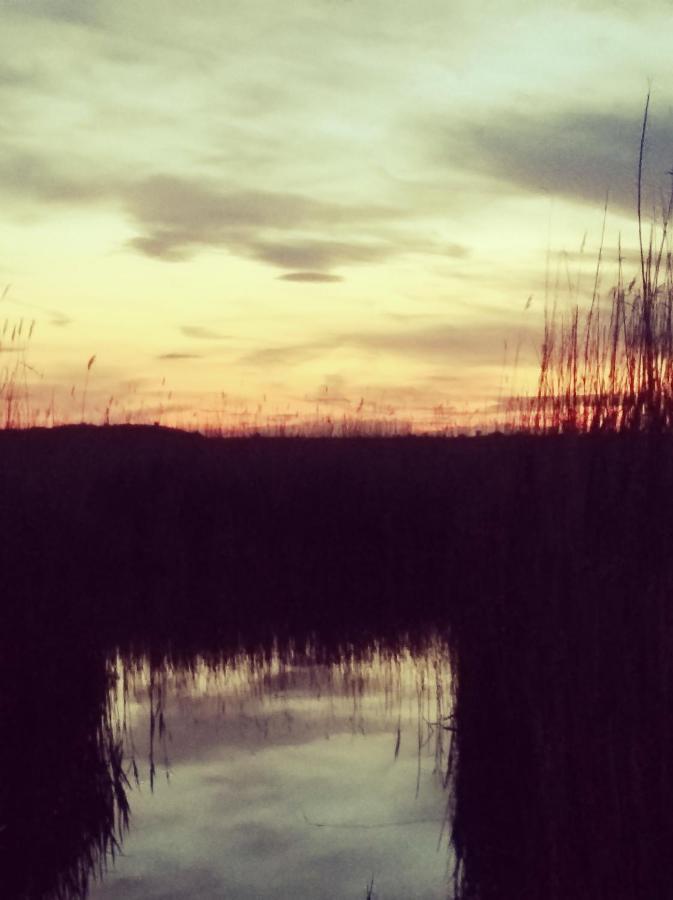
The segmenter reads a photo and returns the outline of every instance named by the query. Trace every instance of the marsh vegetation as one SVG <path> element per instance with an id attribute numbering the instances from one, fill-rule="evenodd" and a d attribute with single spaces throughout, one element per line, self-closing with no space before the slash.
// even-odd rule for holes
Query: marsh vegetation
<path id="1" fill-rule="evenodd" d="M 673 516 L 673 445 L 668 433 L 524 435 L 458 439 L 218 441 L 155 429 L 72 429 L 0 434 L 3 542 L 0 561 L 8 586 L 2 603 L 4 732 L 17 738 L 3 744 L 4 771 L 21 771 L 23 778 L 4 781 L 2 852 L 11 860 L 32 821 L 43 883 L 18 883 L 17 896 L 77 896 L 77 867 L 110 857 L 109 824 L 126 822 L 118 787 L 134 770 L 117 766 L 120 746 L 106 724 L 109 668 L 121 647 L 161 668 L 234 652 L 258 659 L 263 647 L 313 646 L 316 662 L 368 655 L 376 642 L 393 654 L 422 649 L 429 633 L 441 634 L 447 648 L 443 678 L 453 686 L 452 719 L 441 733 L 454 740 L 447 798 L 457 897 L 611 898 L 665 897 L 670 879 L 673 731 L 670 726 L 673 645 L 671 539 Z M 31 803 L 53 802 L 81 834 L 66 852 L 47 841 L 43 815 L 26 813 Z M 96 804 L 69 812 L 66 802 L 83 803 L 91 780 Z M 87 753 L 72 747 L 79 733 Z M 394 732 L 387 748 L 394 759 Z"/>

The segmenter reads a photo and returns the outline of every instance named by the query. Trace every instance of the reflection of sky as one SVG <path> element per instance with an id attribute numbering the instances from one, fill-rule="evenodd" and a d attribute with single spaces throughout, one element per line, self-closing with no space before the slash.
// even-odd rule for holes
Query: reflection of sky
<path id="1" fill-rule="evenodd" d="M 295 668 L 289 678 L 267 680 L 272 692 L 261 695 L 253 678 L 247 698 L 242 688 L 227 692 L 226 683 L 195 677 L 192 687 L 167 679 L 164 708 L 168 736 L 156 753 L 158 760 L 168 759 L 168 768 L 160 764 L 154 794 L 149 789 L 147 764 L 149 714 L 147 701 L 130 709 L 141 783 L 131 792 L 132 824 L 119 857 L 102 884 L 94 885 L 91 897 L 130 900 L 179 897 L 286 898 L 360 898 L 373 875 L 379 898 L 438 898 L 446 895 L 448 858 L 446 840 L 439 837 L 447 798 L 435 769 L 435 743 L 424 720 L 435 720 L 436 686 L 431 668 L 426 672 L 423 686 L 411 660 L 401 666 L 365 680 L 365 693 L 349 693 L 341 674 L 323 668 L 320 678 L 308 679 L 306 669 Z M 423 745 L 419 765 L 418 744 L 419 687 Z M 147 696 L 142 676 L 137 698 Z M 398 724 L 401 730 L 398 756 L 396 750 Z"/>

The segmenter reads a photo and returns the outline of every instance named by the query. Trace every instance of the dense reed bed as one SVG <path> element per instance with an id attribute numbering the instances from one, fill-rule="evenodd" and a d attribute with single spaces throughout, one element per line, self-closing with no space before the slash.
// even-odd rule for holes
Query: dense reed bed
<path id="1" fill-rule="evenodd" d="M 566 900 L 665 898 L 671 896 L 673 835 L 673 566 L 673 262 L 669 238 L 673 193 L 659 222 L 644 235 L 641 189 L 648 109 L 646 104 L 636 182 L 640 270 L 627 282 L 620 246 L 617 282 L 606 302 L 599 295 L 603 247 L 599 254 L 590 304 L 558 317 L 554 308 L 546 317 L 537 394 L 514 403 L 512 457 L 498 449 L 463 526 L 473 533 L 464 551 L 472 561 L 461 569 L 457 602 L 450 610 L 451 629 L 456 648 L 456 761 L 452 836 L 457 856 L 454 891 L 461 900 Z"/>
<path id="2" fill-rule="evenodd" d="M 639 264 L 627 274 L 620 238 L 617 250 L 617 277 L 608 297 L 602 297 L 599 290 L 605 253 L 603 236 L 597 258 L 590 302 L 584 306 L 577 302 L 563 315 L 559 315 L 556 303 L 545 309 L 544 333 L 541 341 L 538 386 L 534 395 L 513 402 L 510 429 L 536 433 L 662 431 L 673 429 L 673 255 L 669 232 L 673 203 L 673 186 L 657 217 L 656 211 L 649 224 L 643 221 L 643 178 L 649 107 L 648 96 L 643 117 L 636 183 L 636 199 Z M 603 234 L 608 211 L 606 200 Z"/>
<path id="3" fill-rule="evenodd" d="M 611 290 L 608 305 L 595 294 L 588 309 L 583 310 L 577 305 L 563 318 L 552 312 L 546 317 L 537 394 L 518 404 L 510 427 L 520 430 L 547 433 L 600 431 L 669 430 L 673 425 L 673 258 L 669 250 L 664 257 L 664 243 L 655 251 L 651 242 L 645 259 L 642 279 L 632 278 L 626 283 L 620 254 L 617 284 Z"/>
<path id="4" fill-rule="evenodd" d="M 673 669 L 673 567 L 670 562 L 673 513 L 673 446 L 668 436 L 601 436 L 541 440 L 537 454 L 521 456 L 517 478 L 504 475 L 487 523 L 472 519 L 479 556 L 461 578 L 461 600 L 451 620 L 456 647 L 456 736 L 458 759 L 455 787 L 454 838 L 459 861 L 456 884 L 459 898 L 554 900 L 565 898 L 663 898 L 670 896 L 673 786 Z"/>
<path id="5" fill-rule="evenodd" d="M 90 612 L 101 626 L 113 630 L 118 619 L 171 633 L 196 616 L 220 615 L 223 627 L 235 628 L 239 615 L 248 626 L 253 608 L 261 621 L 280 619 L 288 628 L 336 625 L 353 610 L 374 625 L 442 608 L 434 587 L 450 578 L 451 562 L 444 551 L 458 525 L 452 495 L 462 490 L 455 462 L 463 456 L 463 444 L 436 439 L 258 439 L 218 440 L 153 428 L 73 428 L 0 433 L 0 521 L 7 537 L 0 549 L 1 565 L 13 587 L 12 596 L 29 595 L 36 615 L 58 620 L 73 602 Z"/>

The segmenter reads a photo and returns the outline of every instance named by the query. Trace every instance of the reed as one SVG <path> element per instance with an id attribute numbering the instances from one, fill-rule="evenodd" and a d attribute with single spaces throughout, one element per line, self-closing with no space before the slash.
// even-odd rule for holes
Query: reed
<path id="1" fill-rule="evenodd" d="M 22 318 L 16 321 L 5 318 L 0 329 L 0 357 L 3 361 L 0 365 L 0 421 L 3 428 L 14 428 L 27 427 L 31 422 L 30 402 L 28 384 L 28 374 L 36 370 L 27 362 L 27 352 L 35 327 L 35 320 L 29 321 Z"/>
<path id="2" fill-rule="evenodd" d="M 627 278 L 620 238 L 617 250 L 617 280 L 607 299 L 600 297 L 599 286 L 604 259 L 604 240 L 602 236 L 597 259 L 591 301 L 584 309 L 576 302 L 565 315 L 558 315 L 555 307 L 545 310 L 544 330 L 540 350 L 540 364 L 536 393 L 516 401 L 511 426 L 516 430 L 535 433 L 639 432 L 643 431 L 666 432 L 673 430 L 673 254 L 670 238 L 670 225 L 673 208 L 673 184 L 657 218 L 646 227 L 643 221 L 642 206 L 644 153 L 649 111 L 649 94 L 643 116 L 637 171 L 636 207 L 638 226 L 639 265 L 636 273 Z M 605 234 L 606 201 L 603 229 Z"/>

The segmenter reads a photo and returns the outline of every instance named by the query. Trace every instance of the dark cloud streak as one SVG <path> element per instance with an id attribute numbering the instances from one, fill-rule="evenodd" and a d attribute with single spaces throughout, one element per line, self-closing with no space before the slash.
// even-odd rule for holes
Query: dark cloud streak
<path id="1" fill-rule="evenodd" d="M 318 272 L 304 271 L 299 272 L 292 272 L 279 276 L 279 280 L 300 283 L 336 283 L 344 280 L 342 276 L 331 274 Z"/>
<path id="2" fill-rule="evenodd" d="M 361 243 L 317 239 L 291 242 L 270 241 L 252 242 L 249 248 L 251 256 L 263 262 L 282 268 L 294 269 L 298 268 L 311 270 L 328 269 L 341 264 L 378 262 L 399 254 L 400 250 L 397 245 L 377 242 Z"/>
<path id="3" fill-rule="evenodd" d="M 339 349 L 348 348 L 371 354 L 385 354 L 438 362 L 467 364 L 500 361 L 504 337 L 512 337 L 523 346 L 538 346 L 540 335 L 539 322 L 533 317 L 514 326 L 511 319 L 495 318 L 485 324 L 477 322 L 458 326 L 448 324 L 411 329 L 330 334 L 318 340 L 289 345 L 262 348 L 247 354 L 239 360 L 240 364 L 255 366 L 285 366 L 299 364 Z"/>
<path id="4" fill-rule="evenodd" d="M 427 131 L 435 134 L 439 158 L 452 167 L 456 166 L 507 181 L 532 192 L 546 192 L 596 205 L 604 202 L 607 190 L 610 196 L 610 205 L 632 213 L 635 208 L 636 178 L 642 111 L 605 113 L 574 111 L 551 113 L 542 110 L 528 113 L 506 111 L 481 122 L 453 123 L 438 135 L 434 124 Z M 651 117 L 646 146 L 646 178 L 652 194 L 660 186 L 666 187 L 663 176 L 673 166 L 673 120 Z"/>
<path id="5" fill-rule="evenodd" d="M 71 206 L 81 206 L 112 199 L 125 188 L 121 183 L 102 172 L 91 172 L 89 166 L 74 158 L 67 169 L 53 164 L 47 157 L 32 152 L 8 149 L 0 157 L 0 189 L 14 199 L 45 204 L 55 204 Z"/>
<path id="6" fill-rule="evenodd" d="M 223 340 L 228 339 L 229 335 L 224 335 L 214 330 L 204 326 L 194 325 L 186 325 L 180 327 L 180 332 L 185 336 L 189 338 L 201 340 Z"/>
<path id="7" fill-rule="evenodd" d="M 95 26 L 101 24 L 102 14 L 101 0 L 13 0 L 6 0 L 5 4 L 15 15 L 19 15 L 29 18 L 39 18 L 72 25 Z"/>
<path id="8" fill-rule="evenodd" d="M 264 191 L 226 191 L 210 181 L 158 175 L 141 180 L 123 192 L 122 205 L 141 232 L 128 243 L 142 254 L 169 261 L 185 260 L 203 248 L 218 247 L 283 268 L 326 268 L 339 261 L 366 261 L 382 257 L 382 249 L 366 244 L 306 239 L 281 242 L 273 235 L 302 232 L 314 233 L 344 225 L 373 224 L 395 217 L 398 213 L 386 207 L 366 205 L 345 205 L 322 202 L 299 194 Z"/>

